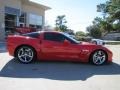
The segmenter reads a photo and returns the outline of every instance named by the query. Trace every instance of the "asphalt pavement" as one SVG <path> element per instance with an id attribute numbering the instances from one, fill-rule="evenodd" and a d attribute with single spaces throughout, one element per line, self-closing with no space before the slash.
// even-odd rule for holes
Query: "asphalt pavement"
<path id="1" fill-rule="evenodd" d="M 5 52 L 7 51 L 6 46 L 6 42 L 0 42 L 0 53 Z"/>

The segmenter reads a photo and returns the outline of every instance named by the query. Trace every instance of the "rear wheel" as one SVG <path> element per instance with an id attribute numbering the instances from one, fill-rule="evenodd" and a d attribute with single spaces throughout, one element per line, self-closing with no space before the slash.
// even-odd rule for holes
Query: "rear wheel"
<path id="1" fill-rule="evenodd" d="M 90 62 L 92 62 L 92 64 L 98 65 L 102 65 L 106 63 L 107 59 L 107 55 L 105 51 L 101 50 L 98 50 L 96 51 L 92 54 L 90 58 Z"/>
<path id="2" fill-rule="evenodd" d="M 23 46 L 19 48 L 18 48 L 16 52 L 16 56 L 17 60 L 21 62 L 22 63 L 27 64 L 33 62 L 35 59 L 35 53 L 34 49 L 28 46 Z"/>

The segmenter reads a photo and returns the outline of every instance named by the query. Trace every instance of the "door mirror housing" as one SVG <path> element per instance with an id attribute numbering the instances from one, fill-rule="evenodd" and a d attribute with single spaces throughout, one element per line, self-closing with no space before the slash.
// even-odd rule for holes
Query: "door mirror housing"
<path id="1" fill-rule="evenodd" d="M 69 45 L 71 43 L 67 40 L 64 40 L 64 45 Z"/>

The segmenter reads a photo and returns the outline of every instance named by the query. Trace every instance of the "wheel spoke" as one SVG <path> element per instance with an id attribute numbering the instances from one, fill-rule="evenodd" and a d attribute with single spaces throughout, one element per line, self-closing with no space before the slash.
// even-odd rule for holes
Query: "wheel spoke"
<path id="1" fill-rule="evenodd" d="M 98 55 L 102 55 L 102 52 L 100 51 L 98 51 Z"/>
<path id="2" fill-rule="evenodd" d="M 21 54 L 25 54 L 24 53 L 23 47 L 22 49 L 20 49 Z"/>
<path id="3" fill-rule="evenodd" d="M 21 57 L 19 58 L 24 57 L 25 57 L 25 55 L 20 55 L 17 57 Z"/>
<path id="4" fill-rule="evenodd" d="M 101 63 L 105 61 L 105 56 L 102 56 L 100 59 L 100 61 Z"/>
<path id="5" fill-rule="evenodd" d="M 26 57 L 25 55 L 24 59 L 25 63 L 27 61 Z"/>

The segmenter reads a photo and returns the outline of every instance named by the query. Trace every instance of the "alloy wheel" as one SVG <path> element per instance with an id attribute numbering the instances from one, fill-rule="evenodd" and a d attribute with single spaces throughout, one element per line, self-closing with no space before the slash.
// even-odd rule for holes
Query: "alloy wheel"
<path id="1" fill-rule="evenodd" d="M 107 59 L 107 56 L 105 52 L 101 50 L 96 51 L 93 55 L 92 60 L 93 64 L 97 65 L 101 65 L 105 63 Z"/>
<path id="2" fill-rule="evenodd" d="M 29 63 L 33 60 L 34 56 L 34 50 L 33 52 L 32 48 L 26 46 L 22 46 L 24 47 L 19 48 L 17 54 L 17 56 L 20 62 L 25 63 Z"/>

